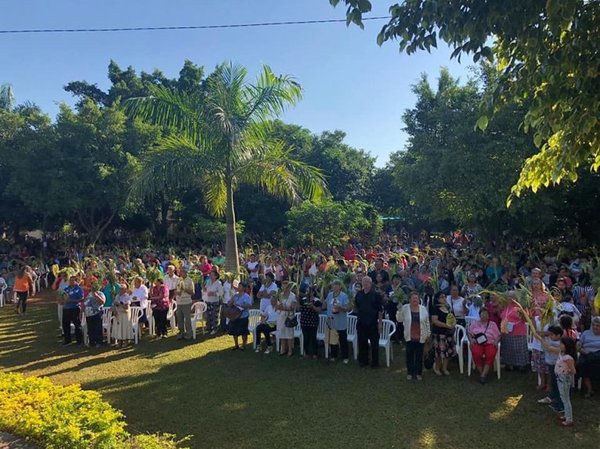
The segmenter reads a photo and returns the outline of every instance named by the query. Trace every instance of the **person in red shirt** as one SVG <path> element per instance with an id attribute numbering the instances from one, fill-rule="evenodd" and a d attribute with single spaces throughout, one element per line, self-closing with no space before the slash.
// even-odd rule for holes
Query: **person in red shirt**
<path id="1" fill-rule="evenodd" d="M 348 261 L 354 261 L 356 258 L 357 254 L 356 250 L 353 246 L 352 244 L 348 244 L 348 245 L 344 251 L 343 255 L 345 260 Z"/>

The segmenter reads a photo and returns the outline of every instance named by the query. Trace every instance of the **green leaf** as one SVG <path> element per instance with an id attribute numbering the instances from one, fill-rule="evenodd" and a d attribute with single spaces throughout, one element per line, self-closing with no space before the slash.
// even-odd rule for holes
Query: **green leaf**
<path id="1" fill-rule="evenodd" d="M 478 128 L 483 131 L 485 131 L 488 125 L 489 121 L 488 117 L 485 115 L 483 115 L 479 117 L 476 123 L 476 128 Z"/>

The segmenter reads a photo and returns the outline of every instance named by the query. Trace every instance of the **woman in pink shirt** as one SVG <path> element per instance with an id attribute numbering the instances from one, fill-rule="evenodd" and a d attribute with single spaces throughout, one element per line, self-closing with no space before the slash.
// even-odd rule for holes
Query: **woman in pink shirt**
<path id="1" fill-rule="evenodd" d="M 480 319 L 471 323 L 468 333 L 470 343 L 471 351 L 475 365 L 480 374 L 480 383 L 485 384 L 488 373 L 493 364 L 496 357 L 498 340 L 500 340 L 500 332 L 496 324 L 489 319 L 489 312 L 485 309 L 480 309 Z"/>
<path id="2" fill-rule="evenodd" d="M 527 325 L 521 315 L 522 311 L 516 299 L 514 290 L 507 293 L 508 299 L 508 305 L 501 311 L 501 358 L 507 369 L 510 370 L 514 367 L 524 371 L 529 362 L 529 355 L 527 341 Z"/>

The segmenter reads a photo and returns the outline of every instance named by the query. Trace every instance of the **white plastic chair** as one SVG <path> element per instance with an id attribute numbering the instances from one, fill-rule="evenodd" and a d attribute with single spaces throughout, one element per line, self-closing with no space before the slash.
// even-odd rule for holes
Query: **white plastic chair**
<path id="1" fill-rule="evenodd" d="M 295 315 L 298 323 L 294 329 L 294 338 L 298 338 L 299 339 L 300 349 L 300 355 L 303 356 L 304 354 L 304 340 L 302 331 L 300 323 L 300 312 L 297 312 Z"/>
<path id="2" fill-rule="evenodd" d="M 31 296 L 35 296 L 35 292 L 40 292 L 41 290 L 41 282 L 42 278 L 40 274 L 37 274 L 37 276 L 34 282 L 34 288 L 33 295 Z"/>
<path id="3" fill-rule="evenodd" d="M 527 336 L 527 346 L 529 351 L 531 352 L 534 339 L 533 334 L 532 334 L 529 326 L 526 326 Z"/>
<path id="4" fill-rule="evenodd" d="M 51 272 L 47 271 L 41 276 L 40 276 L 44 282 L 44 288 L 48 288 L 48 276 L 50 276 L 50 273 Z"/>
<path id="5" fill-rule="evenodd" d="M 473 368 L 474 368 L 474 363 L 471 350 L 471 345 L 469 340 L 467 336 L 465 336 L 464 339 L 468 349 L 467 375 L 470 376 Z M 498 340 L 497 347 L 497 352 L 495 357 L 494 366 L 497 373 L 497 378 L 500 379 L 501 377 L 500 349 L 502 344 Z"/>
<path id="6" fill-rule="evenodd" d="M 206 322 L 204 318 L 204 315 L 207 309 L 207 306 L 205 302 L 194 302 L 191 309 L 192 313 L 191 321 L 192 325 L 192 338 L 195 340 L 197 336 L 197 323 L 200 322 L 204 325 L 202 326 L 204 335 L 206 332 Z"/>
<path id="7" fill-rule="evenodd" d="M 257 342 L 256 329 L 257 325 L 260 323 L 261 317 L 261 313 L 259 309 L 249 309 L 249 321 L 248 328 L 249 332 L 253 335 L 253 349 L 256 349 L 256 340 Z"/>
<path id="8" fill-rule="evenodd" d="M 379 339 L 379 347 L 383 347 L 386 352 L 386 366 L 389 367 L 390 365 L 390 360 L 393 360 L 393 348 L 391 342 L 391 337 L 396 331 L 396 324 L 390 320 L 386 319 L 382 321 L 382 332 Z"/>
<path id="9" fill-rule="evenodd" d="M 81 332 L 82 330 L 84 343 L 85 346 L 89 346 L 89 337 L 88 333 L 87 322 L 85 314 L 82 309 L 80 314 Z M 72 323 L 71 326 L 73 326 Z"/>
<path id="10" fill-rule="evenodd" d="M 4 298 L 4 293 L 7 287 L 5 284 L 0 287 L 0 307 L 4 307 L 5 303 Z"/>
<path id="11" fill-rule="evenodd" d="M 102 318 L 102 324 L 103 332 L 106 334 L 107 338 L 107 343 L 110 344 L 111 342 L 111 332 L 112 318 L 113 318 L 111 309 L 109 308 L 105 308 L 103 309 Z"/>
<path id="12" fill-rule="evenodd" d="M 464 372 L 464 353 L 463 353 L 465 342 L 464 340 L 467 334 L 465 328 L 461 325 L 457 324 L 455 327 L 454 336 L 455 347 L 458 358 L 459 364 L 459 370 L 462 375 Z"/>
<path id="13" fill-rule="evenodd" d="M 139 321 L 143 315 L 143 311 L 141 307 L 137 306 L 132 306 L 130 313 L 130 321 L 132 328 L 134 336 L 134 343 L 137 344 L 139 343 L 140 333 L 141 335 L 140 325 Z"/>
<path id="14" fill-rule="evenodd" d="M 59 326 L 59 330 L 61 331 L 61 335 L 63 335 L 62 326 L 63 309 L 63 305 L 59 303 L 57 303 L 57 307 L 58 307 L 57 311 Z"/>
<path id="15" fill-rule="evenodd" d="M 176 322 L 175 313 L 177 309 L 177 305 L 176 301 L 171 301 L 169 307 L 167 314 L 167 319 L 170 323 L 171 330 L 175 331 L 176 329 Z"/>
<path id="16" fill-rule="evenodd" d="M 329 346 L 326 341 L 326 336 L 328 328 L 327 327 L 327 315 L 321 314 L 319 316 L 319 323 L 317 333 L 317 341 L 323 341 L 324 345 L 325 357 L 327 360 L 329 351 Z"/>
<path id="17" fill-rule="evenodd" d="M 146 317 L 148 321 L 148 327 L 149 335 L 154 336 L 156 332 L 155 331 L 155 321 L 153 315 L 153 309 L 152 309 L 150 301 L 148 302 L 148 306 L 146 309 Z"/>
<path id="18" fill-rule="evenodd" d="M 466 324 L 465 328 L 467 332 L 469 328 L 473 321 L 477 321 L 479 319 L 475 317 L 465 317 Z"/>
<path id="19" fill-rule="evenodd" d="M 353 315 L 347 315 L 347 341 L 352 344 L 354 359 L 357 360 L 358 358 L 358 354 L 357 327 L 357 316 Z"/>

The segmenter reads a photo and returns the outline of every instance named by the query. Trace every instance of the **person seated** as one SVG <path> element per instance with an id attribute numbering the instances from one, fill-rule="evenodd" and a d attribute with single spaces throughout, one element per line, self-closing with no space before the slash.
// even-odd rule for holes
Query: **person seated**
<path id="1" fill-rule="evenodd" d="M 256 352 L 258 353 L 262 351 L 261 340 L 261 334 L 265 336 L 266 346 L 265 354 L 268 354 L 272 352 L 271 333 L 277 330 L 278 311 L 277 306 L 277 296 L 270 297 L 270 303 L 261 310 L 261 322 L 256 327 Z"/>
<path id="2" fill-rule="evenodd" d="M 469 327 L 468 334 L 472 356 L 476 368 L 480 374 L 480 383 L 485 384 L 490 369 L 493 365 L 495 360 L 498 347 L 497 345 L 500 338 L 500 332 L 495 322 L 489 320 L 489 312 L 485 309 L 481 309 L 479 315 L 479 320 L 473 321 Z"/>

